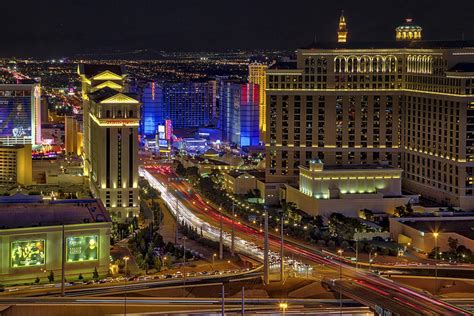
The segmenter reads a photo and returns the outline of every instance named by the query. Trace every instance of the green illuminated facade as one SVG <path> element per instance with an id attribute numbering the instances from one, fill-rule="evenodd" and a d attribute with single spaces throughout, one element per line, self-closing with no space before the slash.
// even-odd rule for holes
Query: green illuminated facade
<path id="1" fill-rule="evenodd" d="M 80 274 L 89 279 L 96 268 L 100 275 L 104 275 L 109 271 L 111 220 L 100 200 L 82 200 L 76 203 L 56 201 L 48 202 L 29 203 L 27 208 L 23 203 L 3 205 L 0 197 L 0 268 L 0 284 L 13 284 L 32 283 L 38 277 L 41 282 L 46 282 L 49 274 L 53 270 L 55 277 L 55 283 L 60 281 L 62 261 L 62 246 L 65 246 L 65 277 L 71 280 L 76 279 Z M 59 221 L 64 221 L 64 244 L 63 241 L 63 227 Z"/>

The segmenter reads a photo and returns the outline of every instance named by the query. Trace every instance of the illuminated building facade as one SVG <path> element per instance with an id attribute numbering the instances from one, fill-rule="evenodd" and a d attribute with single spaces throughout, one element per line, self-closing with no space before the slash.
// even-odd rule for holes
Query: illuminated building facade
<path id="1" fill-rule="evenodd" d="M 102 277 L 108 273 L 110 258 L 110 240 L 111 220 L 102 203 L 97 200 L 67 200 L 44 202 L 40 200 L 34 200 L 29 196 L 22 196 L 18 194 L 13 196 L 0 198 L 0 220 L 2 224 L 0 228 L 0 283 L 5 284 L 11 283 L 32 282 L 39 276 L 41 282 L 45 282 L 50 272 L 53 271 L 57 281 L 61 275 L 62 224 L 64 224 L 65 254 L 65 277 L 76 279 L 80 273 L 86 278 L 91 278 L 95 268 Z"/>
<path id="2" fill-rule="evenodd" d="M 20 144 L 41 144 L 41 91 L 40 84 L 32 80 L 23 80 L 17 84 L 0 84 L 0 142 L 7 145 Z"/>
<path id="3" fill-rule="evenodd" d="M 406 190 L 418 193 L 436 201 L 470 210 L 474 209 L 474 130 L 471 126 L 474 122 L 474 69 L 474 41 L 428 41 L 413 40 L 373 43 L 314 43 L 309 47 L 298 50 L 296 62 L 292 68 L 275 66 L 267 71 L 267 110 L 266 159 L 267 181 L 297 183 L 300 165 L 308 165 L 310 160 L 319 159 L 330 165 L 371 164 L 385 162 L 404 170 L 403 185 Z"/>
<path id="4" fill-rule="evenodd" d="M 309 167 L 300 166 L 299 183 L 299 187 L 300 191 L 307 195 L 317 198 L 325 199 L 339 197 L 340 194 L 365 194 L 382 193 L 385 195 L 397 196 L 401 195 L 401 178 L 402 170 L 398 168 L 394 168 L 390 166 L 376 165 L 364 165 L 342 166 L 341 165 L 325 166 L 321 161 L 309 161 Z"/>
<path id="5" fill-rule="evenodd" d="M 10 185 L 19 184 L 25 186 L 32 185 L 32 148 L 31 144 L 19 145 L 4 145 L 0 146 L 0 185 Z"/>
<path id="6" fill-rule="evenodd" d="M 81 155 L 82 151 L 82 143 L 81 139 L 82 139 L 81 125 L 79 121 L 75 117 L 69 116 L 65 116 L 64 121 L 65 119 L 65 150 L 66 154 Z"/>
<path id="7" fill-rule="evenodd" d="M 346 18 L 344 17 L 344 13 L 343 10 L 339 19 L 338 29 L 337 34 L 337 39 L 338 43 L 346 43 L 347 41 L 348 32 L 347 27 Z"/>
<path id="8" fill-rule="evenodd" d="M 141 135 L 145 137 L 154 139 L 159 125 L 164 125 L 166 119 L 171 120 L 174 128 L 183 128 L 207 126 L 216 122 L 214 117 L 216 100 L 214 82 L 208 81 L 188 81 L 183 82 L 147 83 L 143 89 L 141 94 L 142 108 L 143 115 L 141 121 Z"/>
<path id="9" fill-rule="evenodd" d="M 396 40 L 399 41 L 421 40 L 422 38 L 422 28 L 414 23 L 412 18 L 407 18 L 404 24 L 396 28 Z"/>
<path id="10" fill-rule="evenodd" d="M 259 87 L 259 98 L 260 102 L 259 117 L 260 141 L 265 139 L 266 123 L 266 119 L 265 115 L 266 111 L 266 94 L 265 90 L 266 84 L 266 71 L 269 67 L 265 64 L 253 63 L 249 65 L 249 77 L 248 79 L 249 83 L 257 84 Z"/>
<path id="11" fill-rule="evenodd" d="M 83 84 L 84 114 L 84 137 L 83 135 L 85 174 L 89 176 L 90 187 L 94 195 L 102 200 L 114 219 L 118 221 L 123 221 L 138 215 L 139 206 L 138 199 L 138 131 L 140 116 L 140 104 L 136 94 L 126 92 L 125 83 L 126 73 L 122 67 L 109 65 L 81 65 L 79 69 Z"/>
<path id="12" fill-rule="evenodd" d="M 163 124 L 165 117 L 164 113 L 163 100 L 163 91 L 156 82 L 152 82 L 146 83 L 141 92 L 142 110 L 141 108 L 142 117 L 140 121 L 140 135 L 144 138 L 149 138 L 154 139 L 157 133 L 157 129 L 158 125 Z"/>
<path id="13" fill-rule="evenodd" d="M 321 161 L 311 160 L 308 167 L 300 166 L 299 183 L 299 189 L 286 184 L 285 197 L 286 201 L 294 203 L 307 214 L 327 216 L 336 211 L 346 215 L 356 217 L 361 209 L 366 208 L 378 213 L 392 213 L 396 206 L 404 205 L 414 197 L 402 195 L 402 169 L 392 167 L 388 165 L 324 165 Z"/>
<path id="14" fill-rule="evenodd" d="M 219 120 L 220 126 L 223 132 L 223 137 L 225 141 L 233 143 L 239 147 L 250 146 L 255 146 L 259 145 L 259 136 L 260 132 L 259 125 L 259 86 L 251 83 L 242 83 L 230 81 L 221 81 L 219 88 L 219 110 L 220 116 Z"/>

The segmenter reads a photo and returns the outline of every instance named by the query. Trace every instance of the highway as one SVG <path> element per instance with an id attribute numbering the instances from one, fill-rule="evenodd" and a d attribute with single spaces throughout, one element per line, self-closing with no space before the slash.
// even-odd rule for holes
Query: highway
<path id="1" fill-rule="evenodd" d="M 345 315 L 371 315 L 367 307 L 359 306 L 354 306 L 349 302 L 345 303 L 342 309 L 337 305 L 338 302 L 334 300 L 316 300 L 292 299 L 284 300 L 267 298 L 251 299 L 246 298 L 244 306 L 246 313 L 252 313 L 277 315 L 283 312 L 280 309 L 280 303 L 284 302 L 288 309 L 282 314 L 288 314 L 301 315 L 305 314 L 312 315 L 321 315 L 338 314 L 342 311 Z M 208 314 L 212 312 L 221 314 L 222 306 L 222 300 L 219 298 L 150 298 L 128 297 L 126 301 L 127 311 L 131 314 L 145 314 L 149 315 L 162 314 Z M 46 314 L 46 311 L 52 312 L 57 308 L 92 307 L 101 308 L 101 312 L 105 312 L 110 315 L 118 313 L 117 308 L 125 308 L 125 298 L 105 297 L 100 298 L 92 297 L 82 297 L 80 298 L 6 298 L 0 299 L 0 307 L 5 306 L 13 306 L 20 311 L 22 307 L 29 307 L 34 305 L 36 312 Z M 230 313 L 240 313 L 242 309 L 242 302 L 240 298 L 224 298 L 224 304 L 225 312 Z"/>
<path id="2" fill-rule="evenodd" d="M 291 252 L 308 260 L 334 269 L 334 274 L 330 275 L 332 279 L 333 288 L 338 286 L 337 276 L 341 274 L 343 286 L 342 293 L 351 293 L 350 297 L 376 310 L 383 308 L 395 314 L 404 315 L 411 313 L 410 315 L 471 315 L 470 313 L 460 308 L 440 300 L 433 296 L 397 283 L 379 276 L 353 267 L 336 257 L 324 254 L 314 249 L 309 249 L 303 245 L 287 242 L 285 246 L 286 253 Z M 160 191 L 163 199 L 173 213 L 178 210 L 178 217 L 194 227 L 201 228 L 207 233 L 206 237 L 216 240 L 219 235 L 219 229 L 209 224 L 222 222 L 228 232 L 232 224 L 241 238 L 236 238 L 236 251 L 262 259 L 263 255 L 261 248 L 254 244 L 252 240 L 262 240 L 263 235 L 261 231 L 239 222 L 235 222 L 208 203 L 198 194 L 192 188 L 186 181 L 169 181 L 178 178 L 168 167 L 156 166 L 152 167 L 140 168 L 140 173 L 149 181 L 150 185 Z M 270 236 L 270 245 L 275 248 L 279 246 L 279 240 L 275 236 Z M 279 262 L 278 254 L 272 253 L 270 257 L 274 264 Z M 230 238 L 228 233 L 223 237 L 228 245 Z M 377 292 L 372 289 L 381 291 Z"/>
<path id="3" fill-rule="evenodd" d="M 184 278 L 173 278 L 169 279 L 142 281 L 122 281 L 109 284 L 80 285 L 67 287 L 66 296 L 70 297 L 85 296 L 98 296 L 120 294 L 127 292 L 136 292 L 145 291 L 158 288 L 162 288 L 183 287 Z M 260 267 L 250 271 L 230 274 L 216 275 L 209 275 L 193 277 L 186 277 L 186 286 L 194 287 L 202 285 L 206 286 L 232 282 L 244 281 L 254 279 L 261 278 Z M 0 299 L 12 295 L 16 297 L 27 296 L 27 297 L 54 296 L 60 295 L 60 288 L 52 287 L 39 287 L 30 288 L 13 292 L 4 292 Z"/>

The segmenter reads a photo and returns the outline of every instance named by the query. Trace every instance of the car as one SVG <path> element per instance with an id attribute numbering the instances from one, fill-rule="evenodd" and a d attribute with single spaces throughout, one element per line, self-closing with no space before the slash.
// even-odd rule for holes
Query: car
<path id="1" fill-rule="evenodd" d="M 166 279 L 173 278 L 173 275 L 169 274 L 165 276 Z"/>

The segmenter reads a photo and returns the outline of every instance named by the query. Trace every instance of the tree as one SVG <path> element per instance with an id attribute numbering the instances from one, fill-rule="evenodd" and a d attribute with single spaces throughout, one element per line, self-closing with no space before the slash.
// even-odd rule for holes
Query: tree
<path id="1" fill-rule="evenodd" d="M 176 173 L 181 176 L 185 176 L 186 172 L 186 167 L 185 169 L 183 165 L 179 160 L 176 167 Z"/>
<path id="2" fill-rule="evenodd" d="M 97 280 L 98 278 L 99 280 L 99 274 L 96 267 L 95 266 L 93 273 L 93 277 L 92 275 L 93 279 Z"/>
<path id="3" fill-rule="evenodd" d="M 84 278 L 81 272 L 78 277 L 78 280 L 82 281 L 83 279 L 84 281 Z"/>
<path id="4" fill-rule="evenodd" d="M 348 242 L 344 240 L 344 241 L 341 242 L 341 248 L 344 250 L 348 249 L 350 246 Z"/>
<path id="5" fill-rule="evenodd" d="M 402 206 L 398 206 L 395 208 L 394 215 L 396 217 L 406 217 L 411 216 L 414 210 L 413 209 L 411 204 L 409 203 L 405 204 L 407 205 Z"/>
<path id="6" fill-rule="evenodd" d="M 153 263 L 154 267 L 157 271 L 161 271 L 162 266 L 162 262 L 160 258 L 157 256 L 156 256 Z"/>
<path id="7" fill-rule="evenodd" d="M 457 239 L 450 237 L 448 239 L 449 251 L 453 253 L 457 253 L 458 248 L 459 244 L 458 239 Z"/>
<path id="8" fill-rule="evenodd" d="M 363 218 L 368 221 L 373 221 L 374 217 L 374 215 L 372 211 L 368 209 L 363 209 L 362 212 Z"/>
<path id="9" fill-rule="evenodd" d="M 333 249 L 335 248 L 336 244 L 334 240 L 329 240 L 327 244 L 328 248 Z"/>
<path id="10" fill-rule="evenodd" d="M 54 272 L 51 270 L 48 276 L 48 279 L 49 283 L 53 283 L 54 281 Z"/>
<path id="11" fill-rule="evenodd" d="M 313 220 L 313 223 L 317 228 L 321 229 L 323 227 L 324 221 L 322 216 L 320 215 L 316 215 L 318 216 L 315 216 Z"/>

